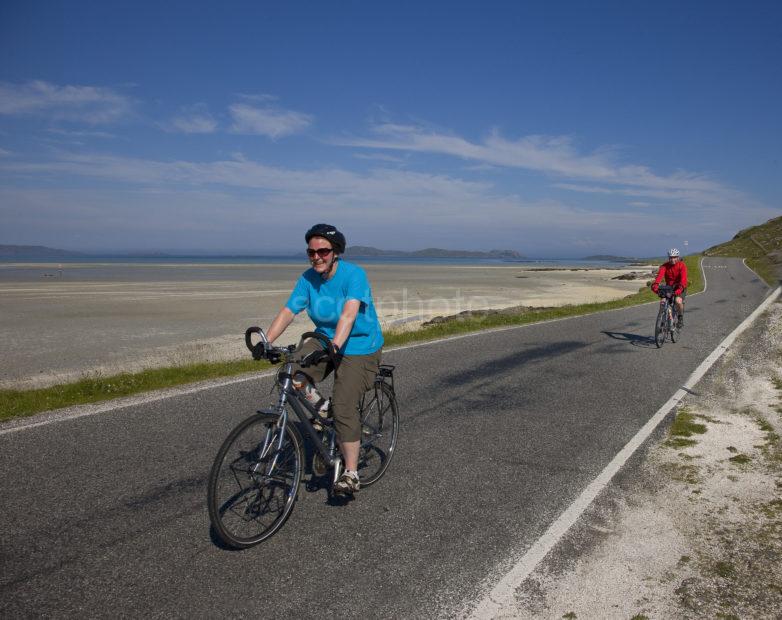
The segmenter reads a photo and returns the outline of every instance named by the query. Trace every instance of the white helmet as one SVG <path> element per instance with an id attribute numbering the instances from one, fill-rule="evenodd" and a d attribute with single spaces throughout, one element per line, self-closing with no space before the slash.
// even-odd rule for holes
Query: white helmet
<path id="1" fill-rule="evenodd" d="M 680 253 L 678 249 L 676 248 L 670 248 L 668 252 L 668 257 L 672 258 L 673 257 L 679 257 Z"/>

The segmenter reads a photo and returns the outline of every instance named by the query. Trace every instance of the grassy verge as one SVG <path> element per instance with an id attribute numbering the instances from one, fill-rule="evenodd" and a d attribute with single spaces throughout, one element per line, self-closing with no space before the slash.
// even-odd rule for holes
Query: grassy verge
<path id="1" fill-rule="evenodd" d="M 88 404 L 209 379 L 233 376 L 254 371 L 262 370 L 270 365 L 250 360 L 220 363 L 202 363 L 179 367 L 153 369 L 136 373 L 89 377 L 73 383 L 57 385 L 51 387 L 31 390 L 0 390 L 0 421 L 26 416 L 45 411 L 76 405 Z"/>
<path id="2" fill-rule="evenodd" d="M 98 402 L 164 388 L 205 380 L 264 370 L 268 365 L 250 360 L 218 363 L 202 363 L 180 367 L 156 369 L 119 375 L 87 377 L 78 382 L 31 390 L 0 390 L 0 421 L 64 407 Z M 657 298 L 645 285 L 636 293 L 615 301 L 536 309 L 516 314 L 500 314 L 456 320 L 402 333 L 388 333 L 385 337 L 387 347 L 430 340 L 505 326 L 521 325 L 627 307 L 652 301 Z M 704 290 L 699 255 L 685 257 L 690 278 L 689 295 Z"/>
<path id="3" fill-rule="evenodd" d="M 707 256 L 721 256 L 745 258 L 748 266 L 761 276 L 768 285 L 774 287 L 778 285 L 782 276 L 782 231 L 782 216 L 768 221 L 764 224 L 743 230 L 736 234 L 732 240 L 708 249 L 703 253 Z"/>

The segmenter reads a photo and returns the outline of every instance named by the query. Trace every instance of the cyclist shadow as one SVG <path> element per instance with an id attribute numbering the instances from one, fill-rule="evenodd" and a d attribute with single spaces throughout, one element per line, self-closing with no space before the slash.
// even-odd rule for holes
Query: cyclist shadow
<path id="1" fill-rule="evenodd" d="M 305 488 L 308 493 L 316 493 L 325 490 L 327 494 L 326 504 L 330 506 L 339 507 L 347 505 L 355 499 L 352 495 L 337 495 L 332 491 L 331 484 L 331 472 L 323 476 L 315 476 L 313 473 L 311 477 L 305 484 Z"/>
<path id="2" fill-rule="evenodd" d="M 649 348 L 656 347 L 654 336 L 644 336 L 636 334 L 618 332 L 602 331 L 602 333 L 613 339 L 628 342 L 632 345 L 644 348 Z"/>

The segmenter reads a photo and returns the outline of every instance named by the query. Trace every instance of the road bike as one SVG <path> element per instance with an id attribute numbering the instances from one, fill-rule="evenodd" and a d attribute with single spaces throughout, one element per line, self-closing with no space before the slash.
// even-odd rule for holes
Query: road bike
<path id="1" fill-rule="evenodd" d="M 660 348 L 668 338 L 675 343 L 680 335 L 680 330 L 678 326 L 678 313 L 676 308 L 674 288 L 667 285 L 660 285 L 656 294 L 661 297 L 658 314 L 655 323 L 655 328 L 654 337 L 656 346 Z"/>
<path id="2" fill-rule="evenodd" d="M 278 400 L 275 406 L 259 410 L 236 426 L 224 441 L 218 452 L 209 474 L 207 496 L 209 515 L 213 530 L 222 542 L 232 548 L 243 549 L 258 544 L 276 533 L 283 525 L 293 510 L 305 468 L 304 435 L 312 446 L 311 474 L 314 479 L 329 475 L 331 488 L 343 471 L 343 463 L 332 418 L 318 418 L 318 411 L 293 384 L 293 364 L 305 367 L 312 362 L 312 357 L 301 358 L 298 352 L 305 339 L 315 338 L 323 345 L 323 352 L 338 371 L 338 360 L 334 355 L 330 340 L 320 333 L 310 332 L 303 335 L 298 346 L 272 347 L 260 327 L 251 327 L 246 331 L 245 342 L 255 358 L 284 364 L 276 377 Z M 361 424 L 361 435 L 358 468 L 362 489 L 375 483 L 385 474 L 394 454 L 399 426 L 399 417 L 394 386 L 394 366 L 381 364 L 372 386 L 362 397 L 358 405 Z M 257 335 L 260 341 L 253 344 L 253 335 Z M 295 413 L 297 423 L 290 414 Z"/>

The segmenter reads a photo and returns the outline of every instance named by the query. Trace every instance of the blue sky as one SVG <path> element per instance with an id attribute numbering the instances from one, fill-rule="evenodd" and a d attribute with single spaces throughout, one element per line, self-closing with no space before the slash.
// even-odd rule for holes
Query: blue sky
<path id="1" fill-rule="evenodd" d="M 517 250 L 529 256 L 577 257 L 590 254 L 659 255 L 672 244 L 696 251 L 729 238 L 740 229 L 781 215 L 782 7 L 776 2 L 340 2 L 52 2 L 7 0 L 0 5 L 0 244 L 37 244 L 80 250 L 194 250 L 266 253 L 301 249 L 303 232 L 314 222 L 331 222 L 345 231 L 349 243 L 397 249 L 432 247 Z"/>

